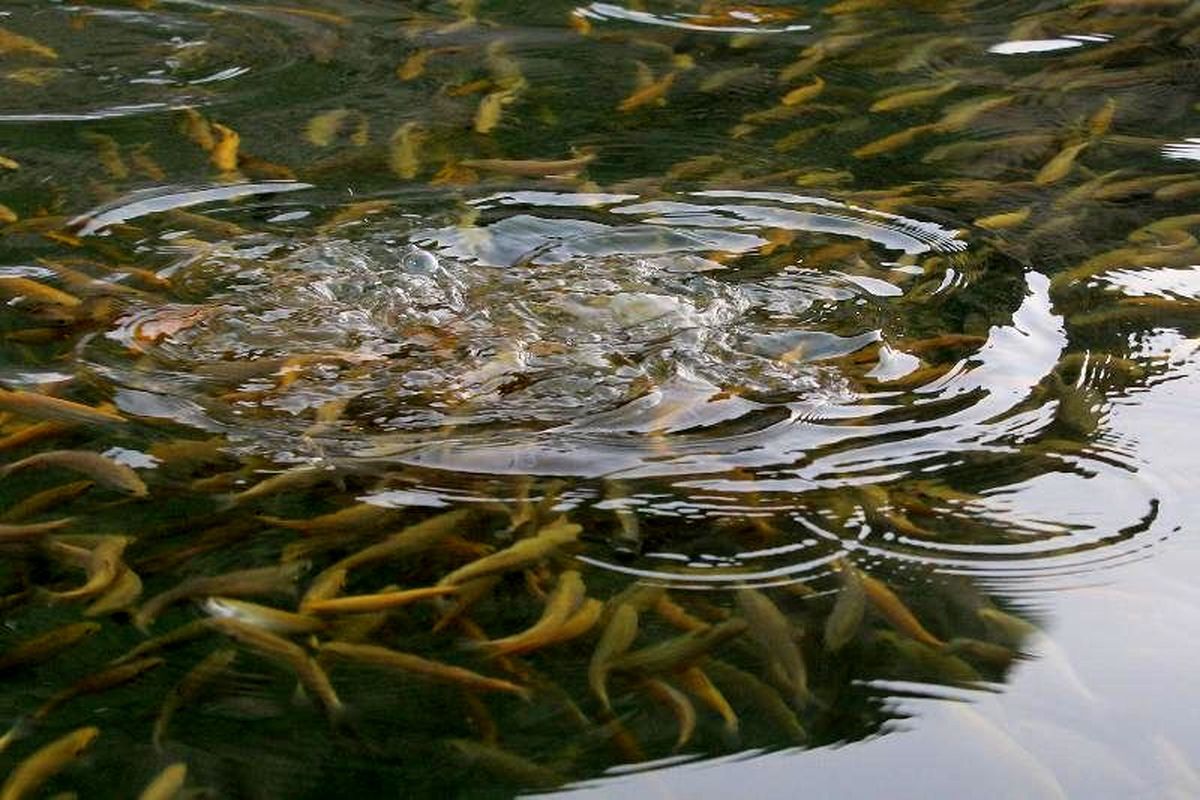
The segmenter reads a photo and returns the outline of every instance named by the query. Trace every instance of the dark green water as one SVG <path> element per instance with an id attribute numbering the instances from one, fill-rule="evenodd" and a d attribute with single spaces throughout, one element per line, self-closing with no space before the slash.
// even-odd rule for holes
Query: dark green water
<path id="1" fill-rule="evenodd" d="M 1192 583 L 1197 325 L 1200 321 L 1199 4 L 1162 0 L 1061 3 L 471 3 L 342 2 L 278 4 L 147 1 L 79 4 L 8 2 L 0 10 L 0 438 L 0 524 L 69 521 L 50 533 L 0 527 L 0 654 L 61 626 L 94 620 L 95 630 L 62 651 L 18 658 L 0 673 L 1 770 L 22 781 L 18 763 L 83 725 L 100 730 L 87 752 L 57 763 L 44 791 L 128 798 L 170 764 L 186 764 L 186 797 L 497 796 L 558 789 L 604 796 L 813 796 L 1192 797 L 1200 794 L 1191 674 L 1200 603 Z M 315 630 L 268 636 L 218 622 L 159 652 L 140 675 L 114 679 L 110 663 L 150 639 L 221 613 L 220 595 L 304 614 Z M 314 588 L 343 566 L 345 597 L 460 583 L 462 592 L 365 615 L 312 605 Z M 483 691 L 358 662 L 368 644 L 507 680 L 510 690 Z M 542 637 L 506 658 L 482 645 L 537 625 Z M 622 655 L 599 656 L 619 634 L 614 618 L 638 620 Z M 279 574 L 221 586 L 202 580 L 272 566 Z M 76 468 L 37 461 L 56 450 L 74 453 Z M 607 709 L 597 691 L 596 666 L 609 666 Z M 134 468 L 133 498 L 108 485 Z M 162 707 L 188 694 L 164 730 Z M 81 471 L 79 450 L 108 459 Z"/>

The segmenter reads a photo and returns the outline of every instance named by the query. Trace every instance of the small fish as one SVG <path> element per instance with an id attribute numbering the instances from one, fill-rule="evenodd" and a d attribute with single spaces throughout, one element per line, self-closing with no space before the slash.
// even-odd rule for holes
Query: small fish
<path id="1" fill-rule="evenodd" d="M 418 122 L 410 121 L 399 126 L 393 134 L 389 142 L 389 165 L 393 174 L 402 179 L 411 180 L 415 178 L 420 171 L 420 149 L 425 136 Z"/>
<path id="2" fill-rule="evenodd" d="M 315 698 L 330 721 L 336 723 L 344 716 L 344 707 L 321 665 L 299 646 L 281 637 L 255 626 L 230 618 L 210 618 L 207 622 L 215 630 L 265 657 L 291 669 L 305 689 Z"/>
<path id="3" fill-rule="evenodd" d="M 721 691 L 714 685 L 700 668 L 693 666 L 676 673 L 675 678 L 684 689 L 721 716 L 725 724 L 725 730 L 728 737 L 735 737 L 739 734 L 740 722 L 738 716 Z"/>
<path id="4" fill-rule="evenodd" d="M 976 611 L 977 616 L 987 624 L 989 628 L 998 633 L 1005 643 L 1015 648 L 1021 647 L 1026 641 L 1040 633 L 1040 629 L 1035 625 L 1017 616 L 992 607 L 983 607 Z"/>
<path id="5" fill-rule="evenodd" d="M 1007 105 L 1016 99 L 1016 95 L 1001 95 L 969 99 L 950 107 L 938 122 L 934 126 L 939 132 L 955 132 L 960 131 L 980 116 L 988 112 Z"/>
<path id="6" fill-rule="evenodd" d="M 98 694 L 130 682 L 147 672 L 164 664 L 164 659 L 152 657 L 110 666 L 87 676 L 52 696 L 29 717 L 29 722 L 41 722 L 56 710 L 77 697 L 89 694 Z"/>
<path id="7" fill-rule="evenodd" d="M 554 176 L 571 176 L 576 174 L 597 157 L 593 151 L 570 159 L 544 160 L 469 159 L 460 162 L 461 166 L 482 171 L 508 175 L 533 177 Z"/>
<path id="8" fill-rule="evenodd" d="M 219 123 L 211 123 L 211 128 L 214 138 L 214 143 L 210 153 L 210 161 L 219 172 L 226 173 L 236 173 L 238 166 L 238 152 L 240 144 L 240 135 L 230 127 Z"/>
<path id="9" fill-rule="evenodd" d="M 0 543 L 12 543 L 36 541 L 48 535 L 62 530 L 74 524 L 75 518 L 63 518 L 56 520 L 36 523 L 18 524 L 0 524 Z"/>
<path id="10" fill-rule="evenodd" d="M 980 662 L 999 669 L 1006 669 L 1019 657 L 1019 653 L 1011 648 L 1004 645 L 963 637 L 949 640 L 944 648 L 944 652 L 951 655 L 964 656 L 968 661 Z"/>
<path id="11" fill-rule="evenodd" d="M 973 224 L 988 230 L 1001 230 L 1021 226 L 1030 216 L 1033 210 L 1029 205 L 1013 211 L 1004 212 L 976 219 Z"/>
<path id="12" fill-rule="evenodd" d="M 500 748 L 465 739 L 452 739 L 445 742 L 472 768 L 481 768 L 503 782 L 533 789 L 551 789 L 562 785 L 567 782 L 567 778 L 552 770 L 520 756 Z"/>
<path id="13" fill-rule="evenodd" d="M 123 552 L 130 542 L 129 537 L 119 536 L 105 536 L 87 554 L 84 565 L 88 579 L 83 585 L 71 590 L 60 592 L 45 592 L 47 598 L 57 601 L 67 601 L 91 598 L 104 593 L 113 583 L 124 566 L 122 559 Z"/>
<path id="14" fill-rule="evenodd" d="M 1182 181 L 1173 183 L 1158 189 L 1154 193 L 1154 199 L 1164 201 L 1173 201 L 1193 197 L 1200 194 L 1200 179 L 1194 180 Z"/>
<path id="15" fill-rule="evenodd" d="M 511 88 L 492 92 L 484 96 L 480 102 L 474 120 L 474 130 L 481 134 L 489 134 L 499 125 L 503 112 L 504 107 L 516 100 L 517 93 L 516 89 Z"/>
<path id="16" fill-rule="evenodd" d="M 1004 153 L 1007 157 L 1018 153 L 1022 159 L 1036 157 L 1051 147 L 1055 141 L 1055 136 L 1051 133 L 1037 132 L 993 139 L 959 141 L 937 146 L 929 150 L 921 159 L 925 163 L 935 163 L 943 161 L 969 161 L 985 157 L 997 153 Z"/>
<path id="17" fill-rule="evenodd" d="M 759 646 L 766 661 L 777 663 L 787 684 L 791 688 L 796 706 L 801 709 L 810 699 L 808 685 L 807 669 L 801 652 L 795 641 L 795 630 L 791 623 L 770 598 L 755 589 L 741 587 L 736 594 L 739 608 L 749 624 L 749 634 Z"/>
<path id="18" fill-rule="evenodd" d="M 612 613 L 597 644 L 588 667 L 588 680 L 589 686 L 604 708 L 609 708 L 609 699 L 607 691 L 607 678 L 612 660 L 628 651 L 637 637 L 638 632 L 639 612 L 637 606 L 631 603 L 620 603 Z"/>
<path id="19" fill-rule="evenodd" d="M 826 620 L 824 632 L 824 646 L 827 651 L 836 652 L 852 640 L 858 632 L 866 609 L 867 598 L 859 573 L 850 565 L 843 561 L 839 570 L 843 585 L 839 592 L 833 608 Z"/>
<path id="20" fill-rule="evenodd" d="M 235 506 L 260 500 L 281 493 L 306 489 L 329 480 L 335 479 L 336 471 L 308 465 L 302 465 L 271 476 L 249 488 L 234 495 L 230 499 Z M 151 455 L 158 455 L 154 448 L 151 448 Z M 169 460 L 163 455 L 164 460 Z"/>
<path id="21" fill-rule="evenodd" d="M 331 615 L 370 613 L 398 608 L 420 601 L 457 593 L 459 587 L 452 585 L 447 585 L 362 595 L 348 596 L 317 600 L 305 600 L 300 609 L 306 614 Z"/>
<path id="22" fill-rule="evenodd" d="M 0 522 L 5 523 L 19 522 L 48 510 L 62 507 L 84 494 L 96 484 L 91 480 L 81 480 L 52 487 L 34 494 L 15 504 L 7 511 L 0 515 Z"/>
<path id="23" fill-rule="evenodd" d="M 309 535 L 333 533 L 348 530 L 370 530 L 392 523 L 403 514 L 403 510 L 367 503 L 359 503 L 334 512 L 313 518 L 295 519 L 288 519 L 264 515 L 257 517 L 262 521 L 276 527 L 293 530 Z"/>
<path id="24" fill-rule="evenodd" d="M 953 80 L 930 87 L 925 87 L 892 93 L 878 100 L 871 105 L 869 110 L 875 112 L 885 112 L 899 110 L 927 104 L 954 90 L 960 85 L 960 81 Z"/>
<path id="25" fill-rule="evenodd" d="M 1034 183 L 1040 186 L 1044 186 L 1054 184 L 1066 177 L 1070 172 L 1079 154 L 1090 145 L 1090 141 L 1083 141 L 1065 147 L 1041 168 L 1034 178 Z"/>
<path id="26" fill-rule="evenodd" d="M 670 71 L 660 78 L 643 87 L 637 89 L 618 104 L 617 110 L 622 113 L 627 113 L 649 104 L 659 102 L 665 102 L 665 98 L 677 76 L 677 71 Z"/>
<path id="27" fill-rule="evenodd" d="M 441 579 L 439 585 L 459 584 L 492 574 L 522 569 L 539 561 L 566 545 L 576 541 L 583 528 L 579 525 L 569 522 L 563 517 L 543 527 L 532 537 L 520 540 L 507 548 L 467 564 Z"/>
<path id="28" fill-rule="evenodd" d="M 4 297 L 37 304 L 47 304 L 70 308 L 79 307 L 82 301 L 73 295 L 46 285 L 38 281 L 29 278 L 0 276 L 0 297 Z"/>
<path id="29" fill-rule="evenodd" d="M 863 589 L 870 604 L 898 630 L 913 639 L 932 648 L 941 648 L 946 644 L 925 629 L 894 592 L 879 580 L 865 574 L 860 575 Z"/>
<path id="30" fill-rule="evenodd" d="M 210 152 L 216 147 L 216 138 L 213 133 L 211 123 L 194 108 L 183 108 L 179 128 L 181 133 L 204 151 Z"/>
<path id="31" fill-rule="evenodd" d="M 722 688 L 724 692 L 733 697 L 738 703 L 755 706 L 764 718 L 775 724 L 792 742 L 803 743 L 808 739 L 807 734 L 792 708 L 773 687 L 763 682 L 753 675 L 716 658 L 710 658 L 705 663 L 704 668 Z"/>
<path id="32" fill-rule="evenodd" d="M 368 547 L 347 556 L 328 568 L 326 572 L 333 570 L 347 571 L 370 564 L 413 555 L 433 548 L 448 536 L 464 527 L 471 517 L 469 509 L 457 509 L 432 516 L 405 528 Z"/>
<path id="33" fill-rule="evenodd" d="M 937 130 L 938 126 L 934 124 L 925 124 L 912 127 L 871 142 L 854 150 L 853 155 L 857 158 L 868 158 L 895 150 L 910 144 L 918 137 Z"/>
<path id="34" fill-rule="evenodd" d="M 127 419 L 111 410 L 89 406 L 71 401 L 31 392 L 0 390 L 0 410 L 5 410 L 36 419 L 72 423 L 97 424 L 125 423 Z"/>
<path id="35" fill-rule="evenodd" d="M 85 609 L 83 613 L 85 617 L 94 617 L 129 610 L 140 596 L 143 588 L 142 582 L 138 574 L 128 567 L 124 567 L 103 595 Z"/>
<path id="36" fill-rule="evenodd" d="M 338 108 L 318 114 L 309 119 L 305 127 L 304 134 L 305 140 L 317 147 L 327 147 L 333 144 L 346 122 L 353 112 L 345 108 Z"/>
<path id="37" fill-rule="evenodd" d="M 494 86 L 493 81 L 489 78 L 484 78 L 449 87 L 443 90 L 446 95 L 450 97 L 461 97 L 486 91 Z"/>
<path id="38" fill-rule="evenodd" d="M 171 721 L 177 711 L 192 701 L 236 660 L 237 652 L 235 648 L 223 648 L 210 653 L 183 676 L 179 683 L 174 686 L 165 699 L 153 726 L 152 742 L 156 750 L 160 751 Z"/>
<path id="39" fill-rule="evenodd" d="M 781 101 L 784 106 L 797 106 L 807 102 L 819 96 L 823 91 L 826 84 L 824 80 L 816 75 L 811 83 L 793 89 L 784 95 Z"/>
<path id="40" fill-rule="evenodd" d="M 15 767 L 0 788 L 0 800 L 23 800 L 35 795 L 43 784 L 87 751 L 100 734 L 99 728 L 89 726 L 77 729 L 42 747 Z"/>
<path id="41" fill-rule="evenodd" d="M 348 223 L 357 223 L 369 216 L 383 212 L 395 206 L 395 201 L 390 199 L 376 199 L 352 203 L 340 208 L 325 222 L 318 228 L 318 232 L 326 232 Z M 290 364 L 285 362 L 273 362 L 278 364 L 277 370 L 281 371 L 286 367 L 294 369 L 298 362 L 294 361 Z M 320 363 L 319 356 L 316 363 Z M 269 366 L 269 362 L 263 366 Z"/>
<path id="42" fill-rule="evenodd" d="M 56 60 L 59 56 L 55 50 L 28 37 L 15 33 L 4 28 L 0 28 L 0 55 L 31 55 L 50 60 Z"/>
<path id="43" fill-rule="evenodd" d="M 100 624 L 93 622 L 78 622 L 68 624 L 39 635 L 13 646 L 0 655 L 0 672 L 16 669 L 38 664 L 69 648 L 100 630 Z"/>
<path id="44" fill-rule="evenodd" d="M 87 451 L 60 450 L 39 453 L 4 466 L 0 470 L 0 477 L 6 477 L 17 471 L 32 468 L 56 468 L 74 471 L 86 475 L 98 483 L 137 498 L 147 497 L 149 493 L 146 485 L 133 469 L 98 453 Z"/>
<path id="45" fill-rule="evenodd" d="M 287 636 L 316 633 L 324 629 L 326 625 L 323 621 L 304 613 L 298 614 L 237 599 L 214 596 L 203 601 L 202 606 L 203 610 L 212 617 L 236 619 L 276 634 Z"/>
<path id="46" fill-rule="evenodd" d="M 299 574 L 309 566 L 304 561 L 287 564 L 236 571 L 219 575 L 193 577 L 151 598 L 142 605 L 132 619 L 135 626 L 145 631 L 161 612 L 173 604 L 192 597 L 219 596 L 244 597 L 284 594 L 294 591 L 295 582 Z"/>
<path id="47" fill-rule="evenodd" d="M 479 602 L 490 594 L 494 588 L 500 581 L 502 575 L 496 574 L 467 581 L 460 584 L 455 584 L 459 590 L 456 595 L 457 602 L 446 608 L 433 627 L 433 632 L 436 633 L 457 622 Z"/>
<path id="48" fill-rule="evenodd" d="M 720 91 L 732 84 L 740 82 L 756 76 L 760 72 L 760 68 L 757 64 L 748 66 L 728 68 L 714 73 L 703 79 L 698 86 L 699 91 L 706 93 L 712 93 Z"/>
<path id="49" fill-rule="evenodd" d="M 528 700 L 528 689 L 508 681 L 479 674 L 463 668 L 426 659 L 380 646 L 335 641 L 320 644 L 320 654 L 418 676 L 437 682 L 446 683 L 476 691 L 497 691 L 511 693 Z"/>
<path id="50" fill-rule="evenodd" d="M 706 629 L 693 632 L 617 657 L 609 663 L 613 671 L 627 672 L 640 675 L 652 675 L 664 672 L 674 672 L 688 667 L 699 661 L 720 645 L 744 633 L 749 627 L 742 619 L 731 619 Z"/>
<path id="51" fill-rule="evenodd" d="M 572 640 L 587 633 L 599 622 L 605 606 L 605 602 L 592 598 L 586 598 L 579 607 L 566 621 L 554 631 L 548 634 L 541 646 L 547 646 Z"/>
<path id="52" fill-rule="evenodd" d="M 131 149 L 129 158 L 138 173 L 154 181 L 162 182 L 167 179 L 167 173 L 156 160 L 151 157 L 147 152 L 149 145 L 144 145 Z"/>
<path id="53" fill-rule="evenodd" d="M 88 131 L 81 134 L 81 138 L 91 144 L 96 148 L 98 160 L 110 179 L 121 181 L 128 179 L 130 171 L 121 154 L 118 142 L 111 136 Z"/>
<path id="54" fill-rule="evenodd" d="M 479 643 L 480 647 L 493 656 L 521 654 L 542 647 L 547 639 L 553 636 L 554 632 L 564 624 L 571 615 L 582 603 L 585 597 L 585 587 L 581 574 L 575 570 L 569 570 L 560 574 L 555 588 L 547 598 L 543 612 L 539 619 L 534 625 L 522 632 L 505 638 Z"/>
<path id="55" fill-rule="evenodd" d="M 173 648 L 182 645 L 211 634 L 213 631 L 209 624 L 209 620 L 205 618 L 193 620 L 177 627 L 160 636 L 150 639 L 135 646 L 121 655 L 109 662 L 111 666 L 116 666 L 134 661 L 153 653 Z"/>
<path id="56" fill-rule="evenodd" d="M 187 777 L 187 764 L 182 762 L 177 762 L 166 767 L 152 780 L 140 794 L 138 800 L 175 800 L 181 792 Z"/>
<path id="57" fill-rule="evenodd" d="M 436 51 L 429 49 L 421 49 L 411 54 L 401 65 L 396 68 L 396 77 L 402 81 L 411 81 L 423 74 L 428 60 Z"/>
<path id="58" fill-rule="evenodd" d="M 663 592 L 655 599 L 653 607 L 656 613 L 674 627 L 687 632 L 696 632 L 708 630 L 711 626 L 706 622 L 692 615 L 667 594 Z"/>
<path id="59" fill-rule="evenodd" d="M 1096 139 L 1102 137 L 1108 133 L 1114 120 L 1117 109 L 1117 102 L 1111 97 L 1088 119 L 1088 131 L 1091 138 Z"/>
<path id="60" fill-rule="evenodd" d="M 348 575 L 347 569 L 334 567 L 328 568 L 317 575 L 312 581 L 301 599 L 300 608 L 304 609 L 313 603 L 329 599 L 340 594 L 345 585 Z"/>
<path id="61" fill-rule="evenodd" d="M 242 174 L 255 179 L 278 181 L 283 180 L 296 180 L 296 173 L 290 167 L 266 160 L 241 150 L 238 155 L 237 161 L 238 167 Z M 367 140 L 366 117 L 362 117 L 358 126 L 350 138 L 351 143 L 357 145 L 360 141 L 365 144 Z"/>
<path id="62" fill-rule="evenodd" d="M 697 717 L 694 705 L 686 695 L 664 681 L 652 678 L 647 678 L 641 683 L 641 688 L 670 709 L 678 721 L 679 731 L 673 750 L 678 751 L 684 747 L 691 739 L 696 727 Z"/>

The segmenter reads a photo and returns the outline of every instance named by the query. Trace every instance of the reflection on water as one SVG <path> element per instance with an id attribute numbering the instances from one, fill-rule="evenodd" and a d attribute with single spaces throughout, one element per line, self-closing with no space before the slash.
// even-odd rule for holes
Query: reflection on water
<path id="1" fill-rule="evenodd" d="M 384 3 L 362 0 L 287 5 L 113 0 L 80 5 L 9 4 L 0 18 L 0 297 L 0 522 L 2 757 L 12 796 L 81 786 L 122 797 L 160 776 L 210 796 L 327 796 L 332 792 L 506 795 L 569 786 L 638 792 L 710 776 L 767 791 L 815 767 L 809 749 L 881 737 L 837 752 L 847 770 L 879 774 L 878 752 L 928 757 L 944 732 L 967 764 L 1000 751 L 1002 768 L 949 779 L 1033 797 L 1095 788 L 1071 763 L 1085 752 L 1114 765 L 1110 785 L 1143 794 L 1153 779 L 1086 730 L 1112 694 L 1088 686 L 1070 662 L 1095 653 L 1054 628 L 1109 601 L 1095 586 L 1152 572 L 1191 509 L 1173 444 L 1147 420 L 1184 417 L 1176 394 L 1191 386 L 1198 293 L 1195 229 L 1195 4 L 1107 2 L 1055 5 L 828 3 Z M 1171 736 L 1142 760 L 1175 770 L 1172 792 L 1191 785 Z M 1052 719 L 1027 710 L 1063 700 L 1079 714 Z"/>

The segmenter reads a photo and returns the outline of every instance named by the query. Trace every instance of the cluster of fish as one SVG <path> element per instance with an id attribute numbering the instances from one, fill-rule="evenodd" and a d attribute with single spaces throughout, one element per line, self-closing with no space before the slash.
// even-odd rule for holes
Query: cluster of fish
<path id="1" fill-rule="evenodd" d="M 823 591 L 801 583 L 703 593 L 587 567 L 585 526 L 601 528 L 603 520 L 573 521 L 559 512 L 556 492 L 429 514 L 342 499 L 342 508 L 311 516 L 275 516 L 264 511 L 332 502 L 314 487 L 357 478 L 307 466 L 280 472 L 224 499 L 225 508 L 130 535 L 98 533 L 128 516 L 131 501 L 178 502 L 170 486 L 148 488 L 130 467 L 89 450 L 43 450 L 7 465 L 6 475 L 40 464 L 52 485 L 9 507 L 0 528 L 8 592 L 2 599 L 9 619 L 55 619 L 48 627 L 21 624 L 27 634 L 0 653 L 0 670 L 10 676 L 37 668 L 38 678 L 18 700 L 28 705 L 0 741 L 0 750 L 25 754 L 0 793 L 5 798 L 25 797 L 104 737 L 104 726 L 55 732 L 95 716 L 84 711 L 137 680 L 137 696 L 122 713 L 121 737 L 139 733 L 170 763 L 144 797 L 178 797 L 188 769 L 189 729 L 197 707 L 233 692 L 247 669 L 295 690 L 322 717 L 338 746 L 396 759 L 411 737 L 436 729 L 446 762 L 474 763 L 507 785 L 553 787 L 614 764 L 746 746 L 796 746 L 835 740 L 844 733 L 853 680 L 887 677 L 973 685 L 1001 679 L 1033 627 L 962 585 L 953 597 L 924 594 L 915 610 L 897 592 L 844 557 L 831 560 Z M 109 409 L 23 392 L 6 392 L 0 400 L 11 417 L 3 449 L 133 421 Z M 521 750 L 521 731 L 532 719 L 575 733 L 575 741 L 559 753 Z M 443 717 L 431 725 L 406 705 L 414 685 L 433 685 Z M 67 660 L 97 666 L 60 687 L 45 686 L 46 665 Z M 212 570 L 237 546 L 264 565 Z M 749 539 L 780 535 L 761 520 L 729 535 Z M 203 443 L 172 443 L 176 468 Z M 214 766 L 201 760 L 200 774 L 219 782 Z M 108 659 L 89 653 L 100 641 Z M 81 480 L 57 483 L 70 472 Z"/>
<path id="2" fill-rule="evenodd" d="M 593 552 L 689 538 L 679 520 L 585 510 L 565 516 L 562 485 L 477 481 L 496 500 L 430 514 L 361 502 L 363 493 L 421 482 L 418 475 L 375 475 L 361 465 L 287 467 L 262 458 L 243 442 L 114 405 L 103 372 L 79 370 L 41 386 L 0 390 L 0 603 L 15 633 L 0 654 L 0 669 L 20 690 L 0 698 L 11 725 L 0 742 L 9 771 L 0 800 L 70 783 L 72 763 L 89 752 L 123 781 L 149 783 L 143 798 L 214 795 L 261 766 L 232 751 L 208 752 L 237 719 L 240 738 L 263 746 L 328 736 L 330 771 L 409 770 L 435 781 L 410 762 L 479 765 L 475 780 L 546 789 L 649 758 L 834 742 L 876 729 L 886 714 L 871 699 L 870 680 L 895 679 L 972 685 L 1001 680 L 1033 628 L 958 578 L 906 577 L 883 564 L 831 554 L 811 582 L 756 585 L 723 566 L 726 590 L 703 592 L 690 574 L 641 580 L 594 566 Z M 62 376 L 83 344 L 121 327 L 128 360 L 207 322 L 215 311 L 177 274 L 263 243 L 253 213 L 205 214 L 180 208 L 106 224 L 100 237 L 68 213 L 170 180 L 311 182 L 379 187 L 379 194 L 317 216 L 313 237 L 352 236 L 372 219 L 393 226 L 402 217 L 394 182 L 440 191 L 455 225 L 486 238 L 470 196 L 513 187 L 653 196 L 677 188 L 800 190 L 961 226 L 970 240 L 1052 273 L 1049 294 L 1079 340 L 1028 401 L 1058 400 L 1056 433 L 1020 455 L 1083 448 L 1100 427 L 1098 392 L 1122 390 L 1144 378 L 1146 365 L 1121 356 L 1125 333 L 1156 320 L 1194 326 L 1200 303 L 1179 296 L 1119 296 L 1104 279 L 1116 271 L 1188 267 L 1198 262 L 1195 171 L 1158 169 L 1170 135 L 1185 136 L 1197 102 L 1182 81 L 1194 73 L 1197 4 L 1171 0 L 1091 0 L 1020 16 L 1007 41 L 1060 42 L 1068 50 L 1010 68 L 959 31 L 985 4 L 843 0 L 817 10 L 707 2 L 655 16 L 636 3 L 623 18 L 598 3 L 557 14 L 572 53 L 628 80 L 584 89 L 603 114 L 569 137 L 552 133 L 579 111 L 523 61 L 523 44 L 469 0 L 459 0 L 456 20 L 415 15 L 403 28 L 404 53 L 390 50 L 389 79 L 417 111 L 402 119 L 352 104 L 303 113 L 289 142 L 223 110 L 172 111 L 176 138 L 151 145 L 101 125 L 85 125 L 79 141 L 95 157 L 85 181 L 31 179 L 0 206 L 5 245 L 29 258 L 0 275 L 4 359 Z M 871 343 L 836 363 L 857 389 L 914 390 L 961 368 L 984 343 L 996 311 L 933 301 L 896 341 L 920 365 L 897 380 L 872 378 L 885 347 Z M 919 541 L 948 537 L 947 512 L 977 497 L 936 481 L 814 492 L 805 502 L 837 525 L 869 524 Z M 353 353 L 324 350 L 217 363 L 238 386 L 229 403 L 285 397 L 305 371 L 374 367 Z M 799 261 L 826 269 L 856 264 L 870 245 L 848 240 L 813 249 L 795 230 L 780 229 L 756 252 L 706 254 L 728 270 L 774 270 Z M 207 21 L 219 32 L 251 16 L 299 23 L 317 64 L 334 62 L 355 21 L 334 11 L 260 5 L 217 9 Z M 720 135 L 698 135 L 685 158 L 632 176 L 623 168 L 620 144 L 656 127 L 682 135 L 719 100 Z M 783 546 L 808 534 L 768 511 L 706 524 L 697 552 Z M 0 28 L 6 82 L 53 82 L 61 55 L 33 37 Z M 978 245 L 972 253 L 908 259 L 931 287 L 908 301 L 921 306 L 953 269 L 984 281 Z M 0 152 L 0 173 L 16 183 L 32 170 L 22 153 Z M 342 421 L 348 405 L 331 401 L 311 413 L 314 430 Z M 157 753 L 162 774 L 139 773 L 130 752 Z M 182 170 L 153 156 L 185 144 Z M 895 76 L 895 85 L 878 90 L 855 74 Z M 981 523 L 960 536 L 1004 537 Z"/>

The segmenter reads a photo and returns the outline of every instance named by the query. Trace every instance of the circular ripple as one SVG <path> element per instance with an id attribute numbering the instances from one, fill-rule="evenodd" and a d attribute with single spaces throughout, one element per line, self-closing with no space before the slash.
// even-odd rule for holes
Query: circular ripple
<path id="1" fill-rule="evenodd" d="M 166 417 L 223 433 L 241 449 L 283 460 L 332 460 L 343 468 L 391 476 L 365 500 L 384 505 L 439 505 L 495 496 L 497 479 L 554 481 L 533 490 L 557 493 L 558 506 L 590 518 L 599 540 L 583 557 L 619 570 L 684 586 L 789 582 L 820 574 L 845 551 L 984 575 L 1067 575 L 1134 552 L 1137 536 L 1155 526 L 1150 489 L 1128 481 L 1129 457 L 1122 448 L 1086 443 L 1102 426 L 1110 369 L 1062 356 L 1069 344 L 1046 278 L 943 228 L 822 197 L 719 191 L 657 196 L 533 191 L 495 194 L 470 201 L 453 225 L 389 211 L 348 227 L 334 220 L 286 237 L 263 232 L 190 251 L 183 245 L 172 275 L 180 303 L 137 308 L 80 354 L 105 378 L 123 388 L 116 401 L 130 413 Z M 1099 475 L 1127 494 L 1130 523 L 1119 528 L 1059 522 L 1081 516 L 1022 506 L 1055 480 L 1053 495 Z M 288 202 L 286 218 L 309 224 L 289 197 L 256 196 L 243 216 L 277 218 L 270 204 Z M 119 202 L 88 218 L 97 229 L 125 217 Z M 708 520 L 692 540 L 686 520 Z"/>

